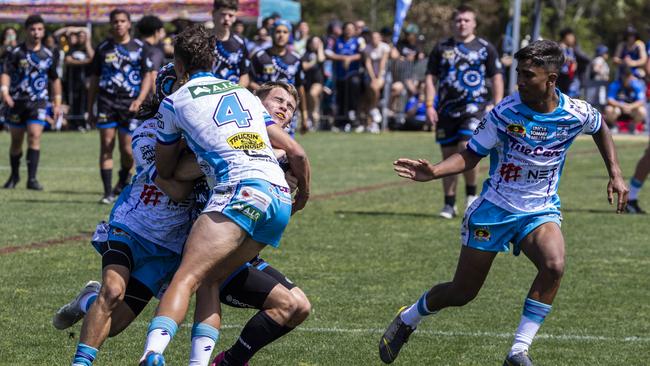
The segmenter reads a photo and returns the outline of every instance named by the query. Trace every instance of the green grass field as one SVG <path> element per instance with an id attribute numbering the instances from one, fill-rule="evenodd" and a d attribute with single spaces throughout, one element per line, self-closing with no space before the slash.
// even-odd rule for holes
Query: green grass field
<path id="1" fill-rule="evenodd" d="M 459 250 L 459 218 L 449 221 L 436 217 L 442 201 L 440 182 L 409 184 L 393 175 L 391 163 L 397 156 L 439 158 L 440 154 L 429 133 L 393 133 L 378 135 L 342 135 L 318 133 L 298 138 L 309 152 L 313 167 L 313 200 L 291 223 L 279 250 L 267 249 L 262 255 L 302 287 L 313 303 L 313 313 L 301 327 L 257 354 L 251 365 L 379 365 L 376 342 L 400 306 L 414 302 L 431 284 L 451 279 Z M 100 258 L 89 244 L 88 236 L 97 222 L 107 216 L 110 207 L 98 205 L 101 186 L 97 166 L 98 134 L 45 134 L 39 176 L 45 192 L 25 191 L 25 163 L 19 188 L 13 191 L 0 190 L 0 365 L 68 365 L 76 347 L 80 324 L 63 333 L 52 328 L 51 317 L 58 307 L 72 298 L 88 279 L 100 279 Z M 606 201 L 606 172 L 593 142 L 587 138 L 578 140 L 572 147 L 561 186 L 567 254 L 566 274 L 552 311 L 530 352 L 537 365 L 650 365 L 650 233 L 647 216 L 616 215 Z M 499 255 L 478 299 L 461 309 L 447 309 L 422 324 L 404 349 L 395 365 L 500 365 L 511 344 L 527 291 L 536 271 L 524 256 Z M 95 365 L 135 365 L 142 351 L 147 326 L 156 304 L 150 304 L 129 329 L 103 345 Z M 225 309 L 223 333 L 216 350 L 228 349 L 253 311 Z M 618 139 L 617 148 L 627 178 L 648 141 L 644 139 Z M 166 353 L 170 365 L 186 364 L 189 351 L 189 327 L 185 324 Z M 8 174 L 8 133 L 0 133 L 0 184 Z M 650 208 L 650 190 L 641 195 L 641 204 Z"/>

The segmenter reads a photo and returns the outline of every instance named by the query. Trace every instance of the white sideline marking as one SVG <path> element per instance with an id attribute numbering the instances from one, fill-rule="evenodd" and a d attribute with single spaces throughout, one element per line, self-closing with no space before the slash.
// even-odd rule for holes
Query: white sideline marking
<path id="1" fill-rule="evenodd" d="M 563 334 L 559 335 L 542 333 L 536 336 L 537 339 L 546 339 L 564 341 L 599 342 L 645 343 L 650 343 L 650 337 L 640 337 L 636 336 L 618 337 L 589 335 Z M 515 333 L 479 332 L 460 332 L 444 331 L 422 330 L 416 330 L 416 334 L 426 336 L 456 338 L 462 337 L 485 338 L 504 338 L 508 339 L 513 337 Z M 382 329 L 362 328 L 340 328 L 336 327 L 332 328 L 320 327 L 303 327 L 299 326 L 293 331 L 298 331 L 310 333 L 326 333 L 369 334 L 381 335 L 386 330 Z M 239 330 L 243 328 L 243 325 L 236 325 L 231 324 L 223 325 L 220 329 L 229 330 Z M 184 323 L 181 327 L 192 327 L 191 323 Z M 148 323 L 138 321 L 136 323 L 148 326 Z"/>

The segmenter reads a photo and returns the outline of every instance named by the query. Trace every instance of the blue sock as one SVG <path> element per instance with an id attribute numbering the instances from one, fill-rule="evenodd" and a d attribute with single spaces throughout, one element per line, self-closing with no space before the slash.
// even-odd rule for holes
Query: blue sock
<path id="1" fill-rule="evenodd" d="M 92 293 L 87 296 L 88 297 L 85 296 L 81 299 L 80 306 L 84 314 L 87 314 L 92 304 L 96 301 L 98 294 L 99 293 Z"/>
<path id="2" fill-rule="evenodd" d="M 178 326 L 173 319 L 163 316 L 157 316 L 152 319 L 148 329 L 144 353 L 141 360 L 144 360 L 145 356 L 150 352 L 155 353 L 162 354 L 174 336 L 177 331 Z"/>
<path id="3" fill-rule="evenodd" d="M 639 192 L 640 191 L 642 186 L 643 186 L 643 182 L 638 180 L 634 178 L 633 177 L 630 181 L 630 185 L 629 200 L 637 200 Z"/>
<path id="4" fill-rule="evenodd" d="M 175 321 L 168 317 L 162 316 L 157 316 L 152 319 L 147 332 L 150 332 L 155 329 L 161 329 L 167 332 L 172 339 L 174 337 L 176 332 L 177 332 L 178 326 Z"/>
<path id="5" fill-rule="evenodd" d="M 524 305 L 523 314 L 526 317 L 540 324 L 542 324 L 548 314 L 551 310 L 553 306 L 546 304 L 542 303 L 529 298 L 526 298 Z"/>
<path id="6" fill-rule="evenodd" d="M 82 343 L 79 343 L 74 357 L 72 363 L 73 366 L 91 366 L 97 355 L 98 350 L 90 346 L 86 345 Z"/>

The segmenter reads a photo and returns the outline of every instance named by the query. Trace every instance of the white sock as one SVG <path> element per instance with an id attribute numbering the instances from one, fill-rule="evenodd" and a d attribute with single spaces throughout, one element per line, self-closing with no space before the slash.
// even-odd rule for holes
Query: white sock
<path id="1" fill-rule="evenodd" d="M 96 296 L 97 298 L 99 292 L 90 292 L 88 293 L 87 293 L 81 298 L 79 303 L 81 311 L 85 314 L 88 312 L 89 307 L 88 303 L 90 299 L 94 297 L 96 300 Z M 92 301 L 91 303 L 90 305 L 92 305 Z"/>
<path id="2" fill-rule="evenodd" d="M 418 301 L 409 307 L 400 314 L 400 316 L 403 322 L 413 328 L 416 328 L 418 324 L 422 321 L 423 317 L 435 314 L 436 311 L 432 312 L 427 308 L 426 299 L 427 292 L 425 292 Z"/>
<path id="3" fill-rule="evenodd" d="M 522 315 L 520 323 L 517 330 L 515 334 L 514 341 L 510 351 L 509 356 L 528 350 L 535 336 L 541 325 L 541 323 L 536 322 L 523 315 Z"/>
<path id="4" fill-rule="evenodd" d="M 168 331 L 158 328 L 150 331 L 147 335 L 145 346 L 144 353 L 140 360 L 141 363 L 145 359 L 146 355 L 152 352 L 158 353 L 162 354 L 170 342 L 172 338 Z"/>
<path id="5" fill-rule="evenodd" d="M 214 348 L 216 341 L 210 337 L 204 336 L 197 336 L 192 338 L 191 345 L 191 349 L 189 365 L 192 366 L 207 366 L 210 364 L 212 352 Z"/>

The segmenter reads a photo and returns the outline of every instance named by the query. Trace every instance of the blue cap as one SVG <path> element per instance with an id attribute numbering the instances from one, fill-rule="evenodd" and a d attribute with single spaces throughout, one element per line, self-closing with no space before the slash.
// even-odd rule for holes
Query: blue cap
<path id="1" fill-rule="evenodd" d="M 284 19 L 277 19 L 274 23 L 274 28 L 273 26 L 274 31 L 279 26 L 283 26 L 287 27 L 288 30 L 291 34 L 292 30 L 292 26 L 290 22 Z"/>
<path id="2" fill-rule="evenodd" d="M 607 53 L 608 53 L 608 47 L 604 45 L 600 44 L 602 45 L 597 46 L 596 51 L 596 56 L 601 56 Z"/>

